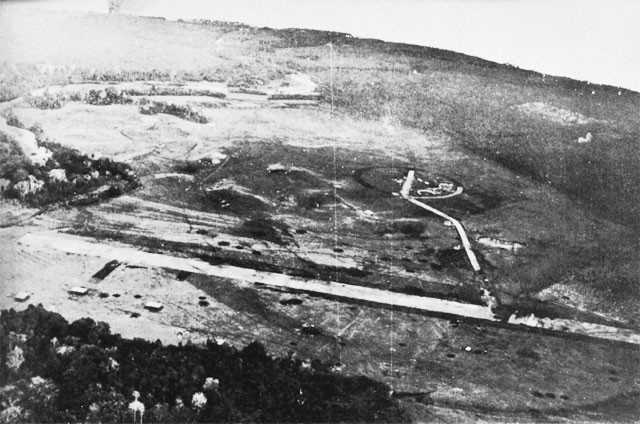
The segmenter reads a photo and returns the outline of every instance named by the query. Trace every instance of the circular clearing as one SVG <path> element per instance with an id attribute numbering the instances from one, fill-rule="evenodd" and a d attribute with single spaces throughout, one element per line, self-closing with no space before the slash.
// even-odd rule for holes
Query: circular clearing
<path id="1" fill-rule="evenodd" d="M 387 193 L 399 193 L 406 178 L 410 170 L 414 170 L 414 181 L 409 194 L 411 197 L 423 199 L 441 199 L 451 197 L 462 193 L 463 187 L 461 184 L 449 178 L 437 175 L 431 175 L 421 170 L 410 167 L 369 167 L 359 169 L 354 172 L 354 177 L 356 181 L 365 187 Z"/>

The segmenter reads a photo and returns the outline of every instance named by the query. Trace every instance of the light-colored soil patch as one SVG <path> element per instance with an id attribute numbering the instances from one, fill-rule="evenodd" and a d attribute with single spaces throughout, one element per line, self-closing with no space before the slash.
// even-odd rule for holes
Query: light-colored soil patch
<path id="1" fill-rule="evenodd" d="M 35 136 L 31 131 L 24 129 L 8 125 L 3 117 L 0 115 L 0 134 L 3 134 L 16 143 L 22 151 L 28 161 L 37 165 L 44 165 L 51 156 L 51 152 L 46 148 L 38 146 Z"/>
<path id="2" fill-rule="evenodd" d="M 221 179 L 212 184 L 203 185 L 203 190 L 208 193 L 219 191 L 226 191 L 242 195 L 251 197 L 265 204 L 270 204 L 271 202 L 266 198 L 262 196 L 252 193 L 250 189 L 237 184 L 236 182 L 231 179 Z"/>
<path id="3" fill-rule="evenodd" d="M 490 237 L 480 237 L 476 240 L 481 244 L 488 247 L 512 251 L 515 252 L 523 248 L 524 246 L 523 244 L 516 242 L 498 239 Z"/>
<path id="4" fill-rule="evenodd" d="M 585 116 L 579 113 L 561 108 L 541 102 L 524 103 L 516 107 L 520 111 L 526 114 L 548 120 L 565 125 L 582 125 L 596 122 L 596 120 Z"/>
<path id="5" fill-rule="evenodd" d="M 172 179 L 183 180 L 191 182 L 195 180 L 193 175 L 177 173 L 159 173 L 154 175 L 153 176 L 154 179 Z"/>
<path id="6" fill-rule="evenodd" d="M 27 221 L 38 213 L 39 209 L 25 207 L 16 200 L 12 199 L 0 199 L 0 228 L 7 227 L 20 224 Z"/>

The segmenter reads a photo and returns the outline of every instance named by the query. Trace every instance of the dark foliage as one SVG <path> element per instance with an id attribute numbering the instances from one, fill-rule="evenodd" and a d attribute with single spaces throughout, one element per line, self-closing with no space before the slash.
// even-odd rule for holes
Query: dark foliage
<path id="1" fill-rule="evenodd" d="M 7 115 L 6 120 L 7 125 L 13 126 L 15 127 L 24 129 L 25 127 L 23 123 L 10 111 Z"/>
<path id="2" fill-rule="evenodd" d="M 236 233 L 240 236 L 255 238 L 269 241 L 282 246 L 290 244 L 292 238 L 289 227 L 284 223 L 270 218 L 266 216 L 256 216 L 243 222 L 236 230 Z"/>
<path id="3" fill-rule="evenodd" d="M 203 115 L 187 106 L 157 102 L 152 102 L 152 105 L 145 105 L 140 107 L 140 113 L 148 115 L 154 115 L 160 113 L 170 114 L 186 120 L 202 124 L 208 123 L 208 119 Z"/>
<path id="4" fill-rule="evenodd" d="M 5 334 L 13 333 L 27 336 L 21 347 L 25 352 L 25 362 L 18 371 L 9 372 L 9 382 L 15 390 L 2 392 L 0 401 L 17 403 L 22 409 L 21 419 L 42 422 L 61 421 L 130 422 L 132 418 L 126 407 L 134 390 L 141 392 L 140 400 L 146 407 L 145 422 L 397 422 L 406 420 L 386 385 L 364 377 L 349 377 L 333 374 L 319 361 L 314 361 L 311 370 L 303 369 L 299 360 L 271 357 L 259 342 L 254 342 L 239 351 L 229 346 L 209 342 L 205 347 L 187 346 L 167 346 L 138 339 L 127 340 L 111 333 L 107 324 L 85 318 L 69 324 L 59 315 L 31 305 L 26 311 L 2 311 L 0 322 Z M 203 392 L 208 402 L 201 409 L 191 404 L 192 395 Z M 219 379 L 219 387 L 203 386 L 208 376 Z M 54 336 L 64 348 L 73 347 L 63 354 L 52 342 Z M 46 383 L 29 383 L 34 376 L 44 377 Z"/>
<path id="5" fill-rule="evenodd" d="M 137 178 L 129 165 L 106 158 L 93 159 L 75 150 L 64 147 L 58 144 L 40 140 L 39 144 L 52 151 L 52 156 L 44 166 L 35 165 L 26 160 L 22 154 L 8 155 L 6 160 L 0 161 L 0 177 L 8 179 L 13 184 L 26 180 L 31 175 L 44 183 L 43 189 L 33 193 L 22 194 L 12 185 L 3 194 L 7 197 L 21 199 L 31 206 L 42 206 L 63 201 L 86 203 L 98 200 L 104 197 L 113 197 L 138 186 Z M 66 180 L 57 180 L 50 177 L 48 172 L 54 169 L 64 169 L 66 176 Z M 89 193 L 103 186 L 108 186 L 108 189 L 94 195 Z"/>
<path id="6" fill-rule="evenodd" d="M 352 37 L 350 34 L 338 32 L 332 32 L 307 29 L 300 29 L 290 28 L 277 30 L 273 30 L 268 28 L 264 28 L 261 30 L 272 34 L 281 39 L 278 47 L 285 47 L 283 48 L 295 47 L 299 48 L 302 47 L 323 46 L 329 43 L 339 45 L 347 43 Z"/>
<path id="7" fill-rule="evenodd" d="M 85 102 L 92 105 L 101 105 L 124 104 L 130 104 L 134 101 L 124 93 L 113 88 L 107 88 L 105 91 L 91 90 L 85 98 Z"/>

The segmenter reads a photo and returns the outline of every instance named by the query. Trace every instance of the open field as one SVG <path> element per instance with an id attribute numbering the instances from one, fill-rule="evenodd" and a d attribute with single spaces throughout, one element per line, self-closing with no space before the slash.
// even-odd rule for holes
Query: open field
<path id="1" fill-rule="evenodd" d="M 640 302 L 638 233 L 640 94 L 522 71 L 449 52 L 312 31 L 256 29 L 236 24 L 167 22 L 155 19 L 114 16 L 35 13 L 0 22 L 1 57 L 0 113 L 9 125 L 33 134 L 40 147 L 51 150 L 56 163 L 37 167 L 21 154 L 20 143 L 4 134 L 0 162 L 9 198 L 21 181 L 44 180 L 44 193 L 2 200 L 0 309 L 22 309 L 38 303 L 70 320 L 91 316 L 124 337 L 200 344 L 212 339 L 240 348 L 257 339 L 274 355 L 323 360 L 337 375 L 371 377 L 398 392 L 428 395 L 429 403 L 405 397 L 398 402 L 412 420 L 548 421 L 638 419 Z M 409 169 L 416 172 L 416 188 L 410 193 L 462 222 L 482 272 L 473 272 L 451 222 L 418 208 L 399 195 Z M 54 52 L 42 47 L 44 33 L 50 33 L 59 49 Z M 75 285 L 91 289 L 85 297 L 68 294 Z M 158 313 L 144 309 L 151 300 L 164 306 Z M 19 291 L 31 296 L 24 304 L 13 299 Z M 366 297 L 371 293 L 388 297 L 379 303 Z M 330 291 L 339 286 L 354 296 Z M 62 168 L 69 181 L 57 180 Z M 578 143 L 589 131 L 592 140 Z"/>

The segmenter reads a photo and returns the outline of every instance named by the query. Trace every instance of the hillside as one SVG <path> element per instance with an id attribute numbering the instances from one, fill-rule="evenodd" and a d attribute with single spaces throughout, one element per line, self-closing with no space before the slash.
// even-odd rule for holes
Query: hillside
<path id="1" fill-rule="evenodd" d="M 438 49 L 358 39 L 345 34 L 305 30 L 275 30 L 221 22 L 168 22 L 161 19 L 108 15 L 70 15 L 41 12 L 0 17 L 0 114 L 4 117 L 0 171 L 6 198 L 2 200 L 2 275 L 6 282 L 0 308 L 25 309 L 30 302 L 60 313 L 69 321 L 88 317 L 106 322 L 122 337 L 201 344 L 216 338 L 239 349 L 257 339 L 272 355 L 292 355 L 331 364 L 330 374 L 372 377 L 399 393 L 404 416 L 411 419 L 520 420 L 561 419 L 632 420 L 638 409 L 614 406 L 637 398 L 639 388 L 637 347 L 640 329 L 638 264 L 640 93 L 540 74 Z M 422 202 L 440 211 L 438 216 L 416 205 Z M 24 303 L 13 300 L 19 291 L 29 294 Z M 149 309 L 148 302 L 161 303 L 160 312 Z M 78 285 L 89 291 L 69 294 Z"/>
<path id="2" fill-rule="evenodd" d="M 168 23 L 143 18 L 109 17 L 98 26 L 85 17 L 65 21 L 66 31 L 58 31 L 60 16 L 37 17 L 16 15 L 4 29 L 6 59 L 26 66 L 5 70 L 3 99 L 25 93 L 24 89 L 49 83 L 79 80 L 140 79 L 145 71 L 147 76 L 196 80 L 206 79 L 251 85 L 252 80 L 269 80 L 296 71 L 312 74 L 321 85 L 325 100 L 329 100 L 330 65 L 328 42 L 334 43 L 334 102 L 355 116 L 379 118 L 389 114 L 405 125 L 427 131 L 442 131 L 473 152 L 562 190 L 608 219 L 636 227 L 640 221 L 638 178 L 638 140 L 640 136 L 640 93 L 539 74 L 451 52 L 424 47 L 355 39 L 345 34 L 331 34 L 315 31 L 255 29 L 233 24 L 203 25 Z M 153 42 L 128 43 L 137 32 L 153 32 Z M 593 133 L 594 142 L 579 146 L 578 138 Z M 128 20 L 129 29 L 119 27 L 121 19 Z M 180 37 L 172 37 L 171 30 L 180 28 Z M 56 50 L 42 48 L 50 43 L 56 44 Z M 82 40 L 75 40 L 76 34 L 87 34 Z M 43 69 L 34 64 L 53 65 Z M 19 28 L 20 36 L 10 31 Z"/>

